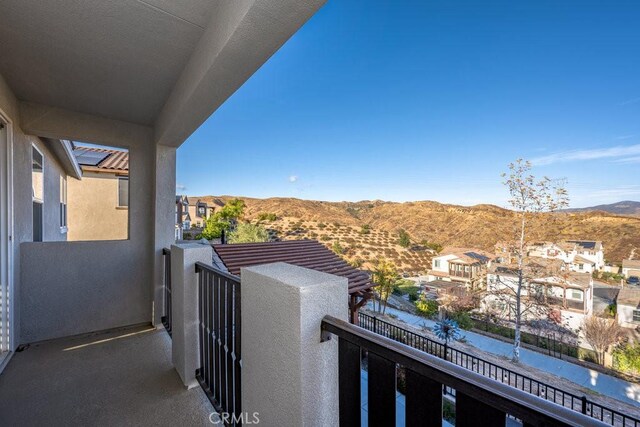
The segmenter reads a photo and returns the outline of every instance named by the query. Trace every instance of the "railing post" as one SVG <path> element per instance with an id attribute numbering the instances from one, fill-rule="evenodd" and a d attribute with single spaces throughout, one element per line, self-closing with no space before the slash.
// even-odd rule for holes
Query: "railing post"
<path id="1" fill-rule="evenodd" d="M 582 402 L 581 408 L 581 412 L 586 415 L 587 413 L 587 397 L 583 395 L 581 398 L 581 404 Z"/>
<path id="2" fill-rule="evenodd" d="M 374 333 L 378 333 L 378 330 L 377 325 L 378 321 L 377 316 L 374 316 L 373 319 L 373 331 Z"/>
<path id="3" fill-rule="evenodd" d="M 199 349 L 199 316 L 198 293 L 198 277 L 195 270 L 195 262 L 212 263 L 212 246 L 198 243 L 189 243 L 187 244 L 172 245 L 171 249 L 172 313 L 172 362 L 186 388 L 191 388 L 198 385 L 195 375 L 196 369 L 200 368 Z"/>
<path id="4" fill-rule="evenodd" d="M 275 263 L 241 269 L 242 285 L 241 303 L 242 307 L 241 337 L 242 347 L 242 407 L 244 413 L 255 414 L 261 425 L 320 426 L 339 426 L 338 339 L 334 338 L 321 343 L 321 321 L 327 314 L 348 322 L 347 279 L 283 263 Z"/>

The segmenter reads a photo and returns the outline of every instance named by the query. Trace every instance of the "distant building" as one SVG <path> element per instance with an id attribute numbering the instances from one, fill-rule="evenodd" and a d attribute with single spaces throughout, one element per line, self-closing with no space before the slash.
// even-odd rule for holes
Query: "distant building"
<path id="1" fill-rule="evenodd" d="M 548 268 L 549 275 L 540 270 L 540 276 L 529 280 L 523 288 L 522 298 L 534 301 L 530 304 L 524 304 L 538 307 L 538 310 L 531 310 L 523 316 L 524 320 L 549 319 L 575 330 L 580 327 L 585 317 L 591 315 L 593 311 L 593 280 L 590 274 L 570 272 Z M 514 314 L 512 310 L 515 304 L 515 291 L 518 285 L 518 278 L 517 271 L 514 267 L 497 264 L 491 267 L 487 275 L 487 286 L 488 292 L 483 301 L 483 306 L 504 318 L 512 321 Z M 535 290 L 535 294 L 530 294 L 531 290 Z"/>
<path id="2" fill-rule="evenodd" d="M 177 195 L 176 198 L 175 221 L 176 221 L 175 232 L 175 240 L 183 240 L 183 230 L 187 230 L 190 229 L 190 220 L 188 208 L 190 204 L 186 195 Z"/>
<path id="3" fill-rule="evenodd" d="M 616 301 L 617 305 L 616 315 L 619 324 L 624 327 L 633 328 L 640 326 L 640 289 L 625 287 L 619 291 Z"/>
<path id="4" fill-rule="evenodd" d="M 189 216 L 191 220 L 191 226 L 200 228 L 204 227 L 207 219 L 214 213 L 215 207 L 213 206 L 209 206 L 207 202 L 201 199 L 193 199 L 189 201 L 188 210 Z"/>
<path id="5" fill-rule="evenodd" d="M 635 276 L 640 277 L 640 260 L 630 260 L 626 259 L 622 261 L 622 275 L 626 278 L 630 278 L 628 277 Z"/>
<path id="6" fill-rule="evenodd" d="M 604 269 L 605 265 L 604 258 L 604 249 L 601 241 L 578 240 L 568 240 L 559 243 L 547 242 L 538 242 L 527 246 L 527 255 L 530 257 L 537 257 L 547 259 L 558 259 L 563 261 L 567 266 L 570 271 L 585 273 L 592 273 Z"/>
<path id="7" fill-rule="evenodd" d="M 472 249 L 457 249 L 444 252 L 440 255 L 432 258 L 432 263 L 431 270 L 428 271 L 427 278 L 429 282 L 438 280 L 445 281 L 452 281 L 462 283 L 468 287 L 473 288 L 484 282 L 487 267 L 490 263 L 491 259 L 489 255 L 480 250 Z"/>
<path id="8" fill-rule="evenodd" d="M 69 180 L 67 184 L 68 212 L 68 240 L 123 240 L 128 239 L 129 210 L 129 152 L 125 150 L 109 149 L 76 145 L 73 152 L 82 171 L 82 178 L 78 180 Z"/>

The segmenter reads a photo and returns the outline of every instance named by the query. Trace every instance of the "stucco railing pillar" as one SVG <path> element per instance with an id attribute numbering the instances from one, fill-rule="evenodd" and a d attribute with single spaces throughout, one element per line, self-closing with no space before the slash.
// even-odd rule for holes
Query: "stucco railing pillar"
<path id="1" fill-rule="evenodd" d="M 347 279 L 283 263 L 276 263 L 241 269 L 242 338 L 242 412 L 249 414 L 256 414 L 261 424 L 285 426 L 338 426 L 338 352 L 337 339 L 321 343 L 321 321 L 325 315 L 330 315 L 347 321 L 348 317 Z"/>
<path id="2" fill-rule="evenodd" d="M 200 367 L 199 360 L 198 276 L 195 272 L 195 263 L 200 262 L 212 264 L 212 246 L 198 243 L 171 245 L 172 314 L 172 361 L 175 368 L 186 387 L 191 388 L 198 385 L 195 375 L 196 369 Z"/>

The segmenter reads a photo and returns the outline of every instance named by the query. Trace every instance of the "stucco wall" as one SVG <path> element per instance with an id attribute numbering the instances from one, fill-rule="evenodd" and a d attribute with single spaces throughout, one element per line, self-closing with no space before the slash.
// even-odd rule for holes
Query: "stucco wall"
<path id="1" fill-rule="evenodd" d="M 32 181 L 31 177 L 32 153 L 32 144 L 36 145 L 44 155 L 44 178 L 43 239 L 50 241 L 62 241 L 66 239 L 66 234 L 60 231 L 59 214 L 59 179 L 62 169 L 56 158 L 39 138 L 24 134 L 20 126 L 20 118 L 18 104 L 14 94 L 0 75 L 0 109 L 8 117 L 11 122 L 12 143 L 13 153 L 11 160 L 13 164 L 13 232 L 12 236 L 13 248 L 13 294 L 14 304 L 13 308 L 15 341 L 11 344 L 14 349 L 20 342 L 21 310 L 20 299 L 23 291 L 20 262 L 21 256 L 21 243 L 33 241 Z"/>
<path id="2" fill-rule="evenodd" d="M 81 180 L 70 178 L 68 182 L 68 241 L 104 240 L 124 240 L 128 238 L 128 209 L 118 207 L 118 178 L 115 174 L 107 173 L 84 172 Z"/>
<path id="3" fill-rule="evenodd" d="M 129 240 L 51 243 L 22 243 L 22 293 L 20 301 L 21 309 L 21 342 L 26 343 L 138 323 L 151 322 L 152 318 L 155 261 L 154 240 L 154 228 L 156 149 L 150 140 L 128 140 L 128 146 L 131 166 L 129 183 L 130 201 L 129 211 L 131 228 Z M 171 238 L 174 230 L 170 228 L 165 233 Z M 169 169 L 176 167 L 174 163 L 164 166 Z"/>

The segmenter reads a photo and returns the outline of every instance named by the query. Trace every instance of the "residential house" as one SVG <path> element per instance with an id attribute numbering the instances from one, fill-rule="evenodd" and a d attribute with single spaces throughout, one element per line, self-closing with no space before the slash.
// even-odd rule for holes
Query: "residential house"
<path id="1" fill-rule="evenodd" d="M 622 275 L 626 278 L 633 276 L 640 277 L 640 259 L 632 260 L 626 259 L 622 261 Z"/>
<path id="2" fill-rule="evenodd" d="M 68 181 L 68 221 L 69 227 L 68 240 L 78 241 L 97 240 L 124 240 L 128 239 L 129 210 L 129 154 L 127 150 L 101 148 L 75 144 L 73 153 L 82 171 L 82 178 Z"/>
<path id="3" fill-rule="evenodd" d="M 345 300 L 349 306 L 352 321 L 357 323 L 357 312 L 372 297 L 374 285 L 369 274 L 353 267 L 324 245 L 314 240 L 291 240 L 285 241 L 238 244 L 212 244 L 214 250 L 213 259 L 214 265 L 220 269 L 240 276 L 241 268 L 275 262 L 285 262 L 290 264 L 340 276 L 348 279 L 348 296 Z"/>
<path id="4" fill-rule="evenodd" d="M 176 202 L 175 217 L 176 221 L 175 230 L 175 237 L 176 241 L 183 239 L 183 230 L 188 230 L 190 227 L 190 218 L 188 209 L 189 205 L 188 199 L 186 195 L 176 195 Z"/>
<path id="5" fill-rule="evenodd" d="M 484 283 L 484 280 L 487 268 L 490 264 L 491 259 L 489 255 L 480 250 L 472 249 L 453 249 L 445 251 L 439 255 L 432 258 L 432 267 L 427 274 L 427 278 L 429 282 L 437 280 L 452 281 L 462 283 L 471 288 Z"/>
<path id="6" fill-rule="evenodd" d="M 191 226 L 200 228 L 204 227 L 206 221 L 213 213 L 215 209 L 214 206 L 209 206 L 205 200 L 201 199 L 193 199 L 193 198 L 189 201 L 188 210 L 189 216 L 191 219 Z"/>
<path id="7" fill-rule="evenodd" d="M 571 272 L 562 270 L 562 262 L 557 262 L 558 268 L 551 267 L 545 262 L 541 269 L 534 265 L 525 275 L 525 283 L 522 288 L 523 308 L 528 308 L 523 320 L 550 319 L 573 330 L 579 329 L 585 317 L 591 315 L 593 311 L 593 278 L 588 274 Z M 487 275 L 487 294 L 484 298 L 482 303 L 484 307 L 507 319 L 513 320 L 513 307 L 515 303 L 515 292 L 518 286 L 518 274 L 514 265 L 495 264 L 491 266 Z M 532 276 L 531 272 L 538 273 Z"/>
<path id="8" fill-rule="evenodd" d="M 589 425 L 587 416 L 404 346 L 347 323 L 348 278 L 280 262 L 243 268 L 241 289 L 230 284 L 238 279 L 212 269 L 212 246 L 193 243 L 175 245 L 176 149 L 325 4 L 320 0 L 200 1 L 46 1 L 2 0 L 0 8 L 0 324 L 0 425 L 215 425 L 218 412 L 258 414 L 261 425 L 360 425 L 361 352 L 368 351 L 369 370 L 383 373 L 369 376 L 368 415 L 382 426 L 395 419 L 395 364 L 411 365 L 406 403 L 408 423 L 440 424 L 441 413 L 423 409 L 442 407 L 442 386 L 456 388 L 456 416 L 460 421 L 482 418 L 492 425 L 503 425 L 509 413 L 535 424 Z M 94 241 L 65 241 L 63 178 L 80 175 L 67 158 L 70 141 L 129 149 L 129 234 L 122 240 Z M 172 337 L 159 328 L 167 315 L 172 320 Z M 219 310 L 231 300 L 242 301 L 231 310 Z M 224 358 L 224 376 L 212 357 Z"/>
<path id="9" fill-rule="evenodd" d="M 549 242 L 537 242 L 527 246 L 527 255 L 531 257 L 536 257 L 546 259 L 559 259 L 566 263 L 567 267 L 571 271 L 586 273 L 590 273 L 601 270 L 605 267 L 603 243 L 599 241 L 577 240 L 568 240 L 559 243 Z"/>
<path id="10" fill-rule="evenodd" d="M 628 287 L 625 287 L 620 290 L 616 299 L 617 306 L 616 315 L 618 322 L 621 326 L 634 329 L 640 327 L 640 289 Z"/>

